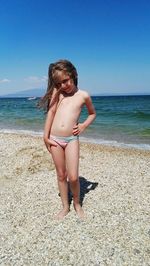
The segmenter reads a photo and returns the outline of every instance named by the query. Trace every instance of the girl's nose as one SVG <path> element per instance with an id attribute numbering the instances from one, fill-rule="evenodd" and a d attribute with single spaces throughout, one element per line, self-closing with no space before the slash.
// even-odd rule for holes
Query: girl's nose
<path id="1" fill-rule="evenodd" d="M 64 83 L 63 84 L 62 82 L 61 87 L 63 90 L 66 86 L 66 84 Z"/>

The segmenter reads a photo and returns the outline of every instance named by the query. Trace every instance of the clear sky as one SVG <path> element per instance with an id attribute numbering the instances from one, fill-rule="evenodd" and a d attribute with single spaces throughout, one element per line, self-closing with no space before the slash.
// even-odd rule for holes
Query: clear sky
<path id="1" fill-rule="evenodd" d="M 46 88 L 47 72 L 49 63 L 62 59 L 69 59 L 76 66 L 79 76 L 79 87 L 88 91 L 91 95 L 96 94 L 104 95 L 119 94 L 150 94 L 150 0 L 128 0 L 124 1 L 118 0 L 56 0 L 0 0 L 0 95 L 35 88 Z"/>

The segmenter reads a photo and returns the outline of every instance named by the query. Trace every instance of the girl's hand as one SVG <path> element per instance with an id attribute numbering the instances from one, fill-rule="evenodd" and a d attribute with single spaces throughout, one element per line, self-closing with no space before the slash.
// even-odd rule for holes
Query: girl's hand
<path id="1" fill-rule="evenodd" d="M 73 128 L 73 135 L 80 135 L 85 129 L 85 127 L 83 123 L 78 123 L 80 124 L 76 124 Z"/>
<path id="2" fill-rule="evenodd" d="M 48 151 L 51 153 L 51 146 L 53 146 L 57 147 L 57 146 L 56 142 L 50 139 L 46 138 L 44 138 L 44 142 Z"/>

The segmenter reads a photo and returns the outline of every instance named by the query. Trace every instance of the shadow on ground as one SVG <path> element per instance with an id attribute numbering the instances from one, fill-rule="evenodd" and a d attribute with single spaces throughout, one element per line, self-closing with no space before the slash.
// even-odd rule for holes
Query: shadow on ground
<path id="1" fill-rule="evenodd" d="M 98 186 L 98 182 L 92 182 L 86 179 L 85 177 L 79 176 L 80 188 L 80 203 L 82 207 L 82 205 L 86 194 L 90 192 L 89 191 L 93 190 Z M 69 188 L 69 201 L 70 205 L 72 201 L 72 194 Z"/>

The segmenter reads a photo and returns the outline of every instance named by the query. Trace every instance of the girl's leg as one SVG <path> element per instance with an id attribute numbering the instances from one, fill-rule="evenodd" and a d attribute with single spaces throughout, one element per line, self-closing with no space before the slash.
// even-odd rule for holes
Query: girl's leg
<path id="1" fill-rule="evenodd" d="M 82 207 L 81 209 L 80 200 L 80 189 L 79 176 L 78 171 L 79 173 L 79 142 L 78 140 L 74 140 L 74 141 L 69 142 L 65 149 L 65 154 L 67 169 L 70 186 L 73 196 L 74 207 L 79 217 L 82 218 L 84 217 L 84 213 Z"/>
<path id="2" fill-rule="evenodd" d="M 67 175 L 67 174 L 65 162 L 65 153 L 63 148 L 58 145 L 56 146 L 58 147 L 51 146 L 51 153 L 56 169 L 57 174 L 58 186 L 62 202 L 63 208 L 58 214 L 57 217 L 58 219 L 62 219 L 64 216 L 68 214 L 69 210 L 68 190 Z"/>

